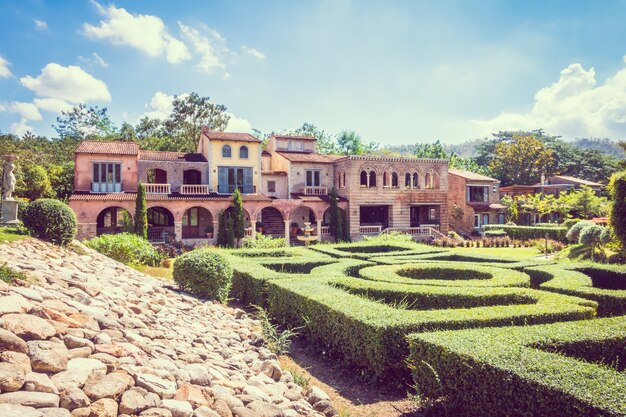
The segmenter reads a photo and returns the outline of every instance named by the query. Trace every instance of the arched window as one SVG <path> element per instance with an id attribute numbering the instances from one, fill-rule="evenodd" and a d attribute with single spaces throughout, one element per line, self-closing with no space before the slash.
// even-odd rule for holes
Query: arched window
<path id="1" fill-rule="evenodd" d="M 248 159 L 248 150 L 247 146 L 241 146 L 239 150 L 239 158 L 242 159 Z"/>
<path id="2" fill-rule="evenodd" d="M 398 188 L 399 184 L 398 183 L 398 174 L 395 172 L 393 172 L 391 176 L 391 187 L 394 188 Z"/>
<path id="3" fill-rule="evenodd" d="M 417 173 L 413 173 L 412 180 L 413 178 L 413 182 L 412 184 L 413 188 L 418 189 L 419 187 L 419 177 Z"/>
<path id="4" fill-rule="evenodd" d="M 373 171 L 371 171 L 369 175 L 369 187 L 372 188 L 376 188 L 377 184 L 376 183 L 376 173 Z"/>
<path id="5" fill-rule="evenodd" d="M 229 145 L 223 145 L 222 150 L 222 157 L 226 158 L 230 158 L 231 156 L 231 146 Z"/>
<path id="6" fill-rule="evenodd" d="M 411 175 L 410 173 L 406 173 L 405 176 L 405 188 L 410 188 L 411 186 Z"/>
<path id="7" fill-rule="evenodd" d="M 345 171 L 342 175 L 343 188 L 344 187 L 346 187 L 346 175 Z"/>
<path id="8" fill-rule="evenodd" d="M 361 187 L 367 187 L 368 185 L 368 175 L 366 171 L 361 171 L 360 176 L 360 183 Z"/>
<path id="9" fill-rule="evenodd" d="M 383 175 L 383 187 L 387 187 L 388 185 L 388 176 L 386 172 L 384 172 Z"/>
<path id="10" fill-rule="evenodd" d="M 430 173 L 426 173 L 425 178 L 425 188 L 429 189 L 432 188 L 432 176 Z"/>
<path id="11" fill-rule="evenodd" d="M 152 207 L 147 210 L 147 214 L 148 222 L 149 226 L 166 227 L 173 226 L 174 224 L 173 216 L 170 211 L 164 208 L 160 207 Z"/>
<path id="12" fill-rule="evenodd" d="M 440 187 L 439 180 L 439 176 L 436 174 L 432 174 L 432 186 L 431 188 L 435 189 L 439 189 Z"/>

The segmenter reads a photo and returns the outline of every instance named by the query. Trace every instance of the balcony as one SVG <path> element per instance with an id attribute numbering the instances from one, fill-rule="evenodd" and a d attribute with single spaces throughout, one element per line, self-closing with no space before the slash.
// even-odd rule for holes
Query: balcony
<path id="1" fill-rule="evenodd" d="M 380 234 L 384 226 L 380 225 L 360 225 L 360 234 L 363 235 L 376 235 Z"/>
<path id="2" fill-rule="evenodd" d="M 91 182 L 91 191 L 95 193 L 105 193 L 122 192 L 122 182 Z"/>
<path id="3" fill-rule="evenodd" d="M 256 187 L 251 184 L 238 185 L 226 184 L 218 184 L 218 193 L 223 194 L 230 194 L 234 193 L 236 189 L 239 189 L 240 193 L 247 194 L 251 194 L 256 192 Z"/>
<path id="4" fill-rule="evenodd" d="M 302 190 L 302 194 L 307 195 L 319 196 L 320 195 L 327 195 L 328 191 L 326 187 L 313 186 L 309 186 L 307 187 L 303 187 Z"/>
<path id="5" fill-rule="evenodd" d="M 170 184 L 147 183 L 143 184 L 143 185 L 147 194 L 170 194 Z"/>
<path id="6" fill-rule="evenodd" d="M 209 194 L 209 185 L 207 184 L 186 184 L 181 186 L 180 191 L 181 194 L 196 195 L 200 195 Z"/>

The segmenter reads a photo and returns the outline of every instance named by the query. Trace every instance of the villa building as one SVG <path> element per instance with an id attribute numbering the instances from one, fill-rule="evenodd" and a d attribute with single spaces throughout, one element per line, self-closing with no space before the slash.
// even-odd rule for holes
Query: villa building
<path id="1" fill-rule="evenodd" d="M 187 245 L 203 241 L 215 243 L 219 211 L 224 211 L 228 215 L 232 205 L 232 195 L 237 188 L 241 193 L 245 212 L 246 234 L 252 237 L 256 232 L 284 238 L 293 245 L 305 224 L 310 222 L 320 240 L 329 239 L 330 193 L 333 185 L 337 191 L 340 210 L 347 220 L 352 238 L 395 230 L 407 232 L 417 237 L 426 238 L 448 233 L 450 223 L 451 202 L 456 196 L 446 160 L 406 158 L 381 156 L 345 156 L 323 155 L 316 152 L 316 139 L 311 137 L 274 135 L 263 145 L 257 138 L 246 133 L 215 132 L 203 129 L 195 153 L 141 151 L 136 143 L 83 141 L 75 151 L 75 190 L 69 201 L 79 223 L 78 238 L 87 238 L 106 233 L 121 232 L 134 214 L 138 183 L 142 183 L 146 189 L 150 241 L 156 242 L 181 241 Z M 489 187 L 489 204 L 496 204 L 495 200 Z M 462 201 L 471 205 L 476 202 Z"/>
<path id="2" fill-rule="evenodd" d="M 597 195 L 601 194 L 603 188 L 602 184 L 574 177 L 562 175 L 554 175 L 539 183 L 532 185 L 511 185 L 500 188 L 500 197 L 509 196 L 513 197 L 531 194 L 551 194 L 558 197 L 561 192 L 566 192 L 579 189 L 583 186 L 590 187 Z"/>

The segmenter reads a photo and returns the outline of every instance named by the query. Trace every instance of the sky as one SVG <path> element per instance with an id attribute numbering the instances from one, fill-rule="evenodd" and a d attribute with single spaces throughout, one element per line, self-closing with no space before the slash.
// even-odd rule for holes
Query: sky
<path id="1" fill-rule="evenodd" d="M 538 129 L 567 138 L 592 137 L 626 138 L 626 1 L 437 1 L 212 1 L 92 1 L 0 0 L 0 132 L 54 136 L 52 126 L 60 112 L 80 103 L 108 108 L 113 121 L 135 123 L 144 116 L 163 118 L 169 113 L 173 96 L 195 92 L 227 107 L 232 119 L 227 130 L 271 132 L 297 128 L 307 121 L 332 134 L 345 129 L 356 130 L 365 140 L 393 145 L 440 140 L 448 144 L 487 136 L 500 130 Z"/>

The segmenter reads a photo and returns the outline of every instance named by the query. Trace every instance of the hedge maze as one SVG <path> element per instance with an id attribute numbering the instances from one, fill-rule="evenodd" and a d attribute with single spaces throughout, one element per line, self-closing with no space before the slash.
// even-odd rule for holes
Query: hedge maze
<path id="1" fill-rule="evenodd" d="M 432 399 L 441 398 L 460 415 L 571 416 L 626 416 L 626 318 L 618 315 L 626 313 L 626 270 L 588 264 L 556 264 L 543 261 L 512 261 L 500 258 L 461 256 L 432 247 L 410 243 L 392 243 L 378 244 L 365 242 L 351 245 L 317 245 L 310 249 L 292 248 L 275 251 L 252 250 L 226 252 L 233 266 L 233 295 L 246 303 L 265 306 L 274 320 L 287 327 L 296 327 L 305 340 L 331 358 L 378 379 L 406 378 L 412 373 L 421 395 Z"/>

